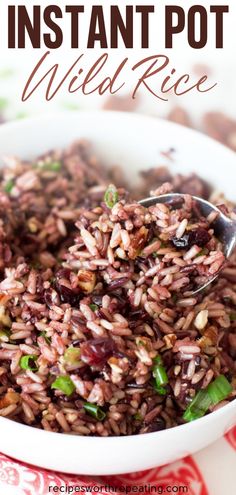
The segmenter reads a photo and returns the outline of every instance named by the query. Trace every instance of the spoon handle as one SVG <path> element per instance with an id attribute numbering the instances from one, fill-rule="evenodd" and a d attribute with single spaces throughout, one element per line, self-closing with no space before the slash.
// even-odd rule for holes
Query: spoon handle
<path id="1" fill-rule="evenodd" d="M 231 220 L 225 227 L 224 237 L 225 239 L 225 244 L 227 247 L 226 255 L 228 259 L 236 248 L 236 222 L 235 220 Z"/>

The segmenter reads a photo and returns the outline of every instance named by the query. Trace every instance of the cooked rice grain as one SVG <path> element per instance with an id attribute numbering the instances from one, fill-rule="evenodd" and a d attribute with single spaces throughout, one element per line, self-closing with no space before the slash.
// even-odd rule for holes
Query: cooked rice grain
<path id="1" fill-rule="evenodd" d="M 236 254 L 232 257 L 217 280 L 205 292 L 193 297 L 192 292 L 196 286 L 217 273 L 225 261 L 220 244 L 214 235 L 214 214 L 205 219 L 200 219 L 190 194 L 209 198 L 210 188 L 196 176 L 173 176 L 163 167 L 143 171 L 139 187 L 127 193 L 125 179 L 117 169 L 108 169 L 96 158 L 87 142 L 78 141 L 62 152 L 55 150 L 32 162 L 8 159 L 6 167 L 1 170 L 0 185 L 1 226 L 0 231 L 0 415 L 47 431 L 100 436 L 136 434 L 156 431 L 181 424 L 183 412 L 198 390 L 204 388 L 220 374 L 226 375 L 235 389 L 228 400 L 235 398 L 236 378 Z M 181 205 L 157 204 L 147 210 L 135 201 L 148 196 L 151 189 L 155 195 L 172 191 L 186 194 Z M 168 378 L 166 395 L 159 395 L 153 384 L 152 368 L 156 355 L 161 355 Z M 110 210 L 103 200 L 107 185 L 116 182 L 118 201 Z M 97 419 L 86 412 L 83 406 L 86 401 L 103 409 L 104 419 Z M 71 394 L 52 386 L 52 382 L 65 376 L 70 377 Z M 12 189 L 5 191 L 9 176 L 13 182 Z M 27 370 L 21 360 L 27 355 L 29 359 Z M 229 214 L 233 218 L 232 206 L 226 202 Z"/>

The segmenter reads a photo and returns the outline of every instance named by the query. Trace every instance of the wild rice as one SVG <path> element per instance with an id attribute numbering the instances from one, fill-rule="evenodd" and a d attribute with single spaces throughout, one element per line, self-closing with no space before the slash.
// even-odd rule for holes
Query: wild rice
<path id="1" fill-rule="evenodd" d="M 192 292 L 197 284 L 216 274 L 225 261 L 221 246 L 214 234 L 214 214 L 205 219 L 199 217 L 190 194 L 209 198 L 209 187 L 197 177 L 172 176 L 162 167 L 143 172 L 140 187 L 128 194 L 124 177 L 106 168 L 96 159 L 85 141 L 79 141 L 62 152 L 52 151 L 32 163 L 15 159 L 7 160 L 11 167 L 12 188 L 8 185 L 9 168 L 1 169 L 0 186 L 1 227 L 0 231 L 0 415 L 46 430 L 82 435 L 125 435 L 156 431 L 182 423 L 183 412 L 198 390 L 204 388 L 220 374 L 227 375 L 235 389 L 228 400 L 234 399 L 236 384 L 236 255 L 232 256 L 219 277 L 205 293 L 193 297 Z M 158 195 L 172 190 L 186 194 L 182 205 L 157 204 L 147 210 L 135 201 L 149 195 L 150 188 Z M 168 378 L 165 395 L 160 395 L 153 384 L 153 365 L 156 356 L 161 356 Z M 111 209 L 104 201 L 104 194 L 108 185 L 116 181 L 118 200 Z M 104 419 L 98 420 L 84 410 L 85 401 L 102 408 Z M 67 395 L 62 389 L 52 387 L 53 382 L 69 376 L 71 381 L 71 393 Z"/>

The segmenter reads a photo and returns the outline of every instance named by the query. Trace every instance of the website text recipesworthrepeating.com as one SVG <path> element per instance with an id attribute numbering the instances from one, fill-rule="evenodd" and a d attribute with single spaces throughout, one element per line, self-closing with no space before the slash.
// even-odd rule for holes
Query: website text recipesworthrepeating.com
<path id="1" fill-rule="evenodd" d="M 140 493 L 156 494 L 160 495 L 167 494 L 171 495 L 178 494 L 189 494 L 189 487 L 185 485 L 153 485 L 149 484 L 139 485 L 130 485 L 110 486 L 109 484 L 103 485 L 92 485 L 94 486 L 78 485 L 71 486 L 66 484 L 62 486 L 53 485 L 49 487 L 49 493 L 53 494 L 55 493 L 62 494 L 66 494 L 72 495 L 76 493 L 90 493 L 111 494 L 115 493 L 119 494 L 123 493 L 127 494 Z"/>

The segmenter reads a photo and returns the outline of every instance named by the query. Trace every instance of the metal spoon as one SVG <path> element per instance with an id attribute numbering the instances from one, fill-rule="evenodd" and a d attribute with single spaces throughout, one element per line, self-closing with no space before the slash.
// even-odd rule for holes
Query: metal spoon
<path id="1" fill-rule="evenodd" d="M 203 199 L 195 196 L 192 196 L 196 203 L 202 215 L 206 218 L 212 211 L 217 212 L 217 218 L 212 223 L 213 229 L 216 236 L 223 245 L 223 251 L 226 258 L 229 258 L 233 252 L 236 245 L 236 222 L 232 220 L 223 213 L 218 207 Z M 152 206 L 158 203 L 173 204 L 173 206 L 178 204 L 178 200 L 182 203 L 184 199 L 185 194 L 174 193 L 170 193 L 172 194 L 167 194 L 156 197 L 151 197 L 141 200 L 140 204 L 146 207 Z M 199 287 L 192 292 L 193 295 L 203 290 L 211 283 L 216 279 L 219 274 L 220 270 L 216 275 L 212 277 L 203 285 Z"/>

